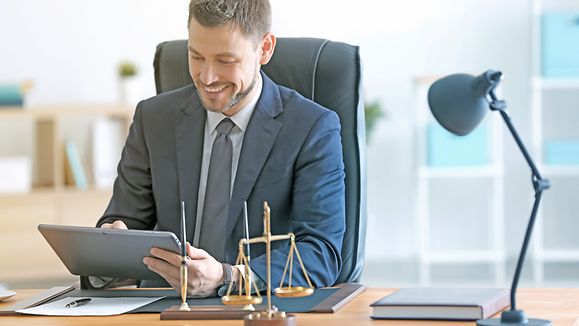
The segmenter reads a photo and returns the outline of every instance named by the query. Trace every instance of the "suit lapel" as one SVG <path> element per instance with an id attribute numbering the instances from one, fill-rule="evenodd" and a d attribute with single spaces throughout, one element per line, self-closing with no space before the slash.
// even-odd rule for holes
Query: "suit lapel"
<path id="1" fill-rule="evenodd" d="M 180 196 L 179 201 L 185 201 L 187 230 L 193 230 L 195 224 L 197 208 L 198 192 L 202 160 L 203 150 L 204 132 L 206 117 L 206 112 L 201 105 L 197 95 L 193 95 L 190 101 L 176 112 L 175 131 L 175 136 L 179 191 Z M 188 242 L 193 243 L 193 232 L 187 232 Z"/>
<path id="2" fill-rule="evenodd" d="M 229 209 L 227 229 L 225 235 L 229 237 L 242 214 L 243 202 L 247 200 L 256 181 L 262 170 L 280 131 L 282 124 L 274 119 L 278 115 L 283 111 L 282 104 L 278 88 L 263 72 L 261 74 L 263 81 L 263 87 L 261 96 L 257 103 L 246 130 L 241 151 L 232 195 Z"/>

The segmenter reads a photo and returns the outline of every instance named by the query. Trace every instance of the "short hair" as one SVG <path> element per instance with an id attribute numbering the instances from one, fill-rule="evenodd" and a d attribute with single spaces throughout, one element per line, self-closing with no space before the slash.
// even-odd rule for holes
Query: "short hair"
<path id="1" fill-rule="evenodd" d="M 188 28 L 193 18 L 201 25 L 205 27 L 215 27 L 230 24 L 234 27 L 238 27 L 245 36 L 254 39 L 257 43 L 267 33 L 271 31 L 271 8 L 269 0 L 191 0 L 189 7 Z"/>

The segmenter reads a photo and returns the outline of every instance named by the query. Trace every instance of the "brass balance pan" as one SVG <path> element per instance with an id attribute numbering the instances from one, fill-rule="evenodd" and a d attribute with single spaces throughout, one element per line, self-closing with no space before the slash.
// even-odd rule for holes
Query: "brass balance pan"
<path id="1" fill-rule="evenodd" d="M 261 304 L 262 302 L 262 298 L 258 296 L 235 295 L 234 295 L 230 295 L 222 297 L 222 300 L 223 304 L 228 305 L 242 305 L 257 304 Z"/>
<path id="2" fill-rule="evenodd" d="M 276 296 L 281 297 L 304 297 L 313 294 L 314 290 L 314 288 L 309 288 L 298 286 L 294 287 L 280 287 L 275 289 L 274 292 Z"/>

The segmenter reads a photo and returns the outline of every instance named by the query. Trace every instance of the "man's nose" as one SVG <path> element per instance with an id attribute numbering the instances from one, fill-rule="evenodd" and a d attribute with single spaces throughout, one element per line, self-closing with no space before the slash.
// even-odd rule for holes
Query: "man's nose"
<path id="1" fill-rule="evenodd" d="M 211 64 L 205 63 L 202 68 L 201 71 L 200 78 L 201 80 L 205 85 L 209 85 L 218 80 L 218 75 L 216 72 L 215 68 Z"/>

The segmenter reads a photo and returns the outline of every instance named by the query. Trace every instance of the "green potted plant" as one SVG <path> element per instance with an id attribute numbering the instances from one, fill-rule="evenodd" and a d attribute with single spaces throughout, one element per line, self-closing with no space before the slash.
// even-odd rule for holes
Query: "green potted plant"
<path id="1" fill-rule="evenodd" d="M 366 134 L 366 139 L 368 144 L 371 139 L 374 129 L 376 125 L 377 121 L 385 115 L 384 111 L 382 109 L 381 103 L 377 100 L 373 100 L 365 103 L 365 112 Z"/>
<path id="2" fill-rule="evenodd" d="M 138 70 L 135 64 L 128 60 L 124 60 L 119 63 L 117 69 L 119 80 L 119 95 L 120 103 L 127 106 L 131 107 L 135 105 L 140 99 L 140 91 L 138 82 L 136 77 Z"/>
<path id="3" fill-rule="evenodd" d="M 134 76 L 137 74 L 137 70 L 135 65 L 132 62 L 128 61 L 123 61 L 119 63 L 118 68 L 118 73 L 121 78 L 126 78 Z"/>

